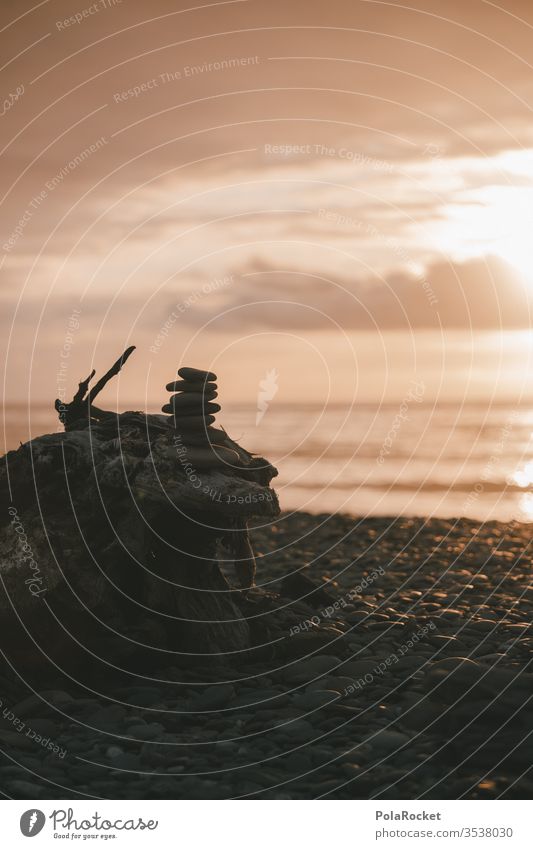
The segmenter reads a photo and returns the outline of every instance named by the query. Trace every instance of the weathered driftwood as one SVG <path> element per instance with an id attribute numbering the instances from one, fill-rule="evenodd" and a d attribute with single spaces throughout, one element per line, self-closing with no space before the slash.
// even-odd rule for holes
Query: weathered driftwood
<path id="1" fill-rule="evenodd" d="M 96 408 L 92 402 L 109 378 L 118 372 L 133 349 L 128 350 L 90 392 L 87 387 L 94 374 L 81 383 L 71 404 L 55 404 L 67 431 L 36 438 L 0 459 L 0 492 L 2 527 L 0 538 L 0 616 L 11 623 L 10 647 L 20 644 L 61 664 L 71 650 L 79 657 L 119 667 L 189 663 L 247 652 L 250 647 L 250 629 L 241 609 L 242 592 L 228 584 L 215 559 L 221 541 L 233 554 L 242 584 L 253 583 L 254 561 L 246 524 L 271 519 L 280 513 L 276 494 L 268 484 L 277 471 L 264 459 L 252 456 L 220 430 L 209 467 L 194 467 L 195 450 L 183 445 L 171 417 L 133 412 L 116 414 Z"/>

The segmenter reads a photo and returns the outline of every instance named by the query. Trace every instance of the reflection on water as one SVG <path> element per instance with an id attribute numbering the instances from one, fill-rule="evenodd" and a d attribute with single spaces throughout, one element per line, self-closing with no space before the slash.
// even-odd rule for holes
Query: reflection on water
<path id="1" fill-rule="evenodd" d="M 529 492 L 521 495 L 519 498 L 518 511 L 516 518 L 519 521 L 528 522 L 533 521 L 533 492 Z"/>
<path id="2" fill-rule="evenodd" d="M 533 461 L 527 461 L 522 467 L 517 469 L 510 477 L 510 481 L 515 483 L 521 487 L 527 487 L 533 484 Z"/>

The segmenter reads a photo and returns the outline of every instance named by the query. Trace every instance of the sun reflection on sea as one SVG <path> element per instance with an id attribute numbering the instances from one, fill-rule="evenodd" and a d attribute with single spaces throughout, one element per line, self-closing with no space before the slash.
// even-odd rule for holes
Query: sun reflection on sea
<path id="1" fill-rule="evenodd" d="M 533 493 L 525 493 L 520 496 L 519 503 L 519 511 L 520 515 L 517 518 L 521 521 L 533 521 Z"/>
<path id="2" fill-rule="evenodd" d="M 509 482 L 524 488 L 533 484 L 533 461 L 528 461 L 520 468 L 515 471 L 510 477 Z"/>

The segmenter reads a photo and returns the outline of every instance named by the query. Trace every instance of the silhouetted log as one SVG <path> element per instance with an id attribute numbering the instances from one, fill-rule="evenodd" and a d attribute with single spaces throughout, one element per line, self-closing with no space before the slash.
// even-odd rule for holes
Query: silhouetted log
<path id="1" fill-rule="evenodd" d="M 224 435 L 224 445 L 237 453 L 238 463 L 213 469 L 195 469 L 176 453 L 175 432 L 168 417 L 129 412 L 105 415 L 98 423 L 88 419 L 83 428 L 38 437 L 0 459 L 0 500 L 3 531 L 0 535 L 0 616 L 13 622 L 7 648 L 16 655 L 15 633 L 22 637 L 23 649 L 62 666 L 70 652 L 77 659 L 71 665 L 79 670 L 90 662 L 131 669 L 218 659 L 227 654 L 246 652 L 250 645 L 249 628 L 235 600 L 237 591 L 229 587 L 216 562 L 217 544 L 234 538 L 236 555 L 246 561 L 245 574 L 251 575 L 250 551 L 246 544 L 246 522 L 259 518 L 262 522 L 279 515 L 277 496 L 267 483 L 277 471 L 264 460 L 251 455 Z"/>

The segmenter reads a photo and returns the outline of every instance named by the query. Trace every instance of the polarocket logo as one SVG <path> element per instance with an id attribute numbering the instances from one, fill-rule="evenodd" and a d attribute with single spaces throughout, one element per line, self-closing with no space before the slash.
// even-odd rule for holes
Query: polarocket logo
<path id="1" fill-rule="evenodd" d="M 32 837 L 36 835 L 41 831 L 45 824 L 46 818 L 43 812 L 37 809 L 30 809 L 22 814 L 20 821 L 20 828 L 23 835 L 28 837 Z"/>

